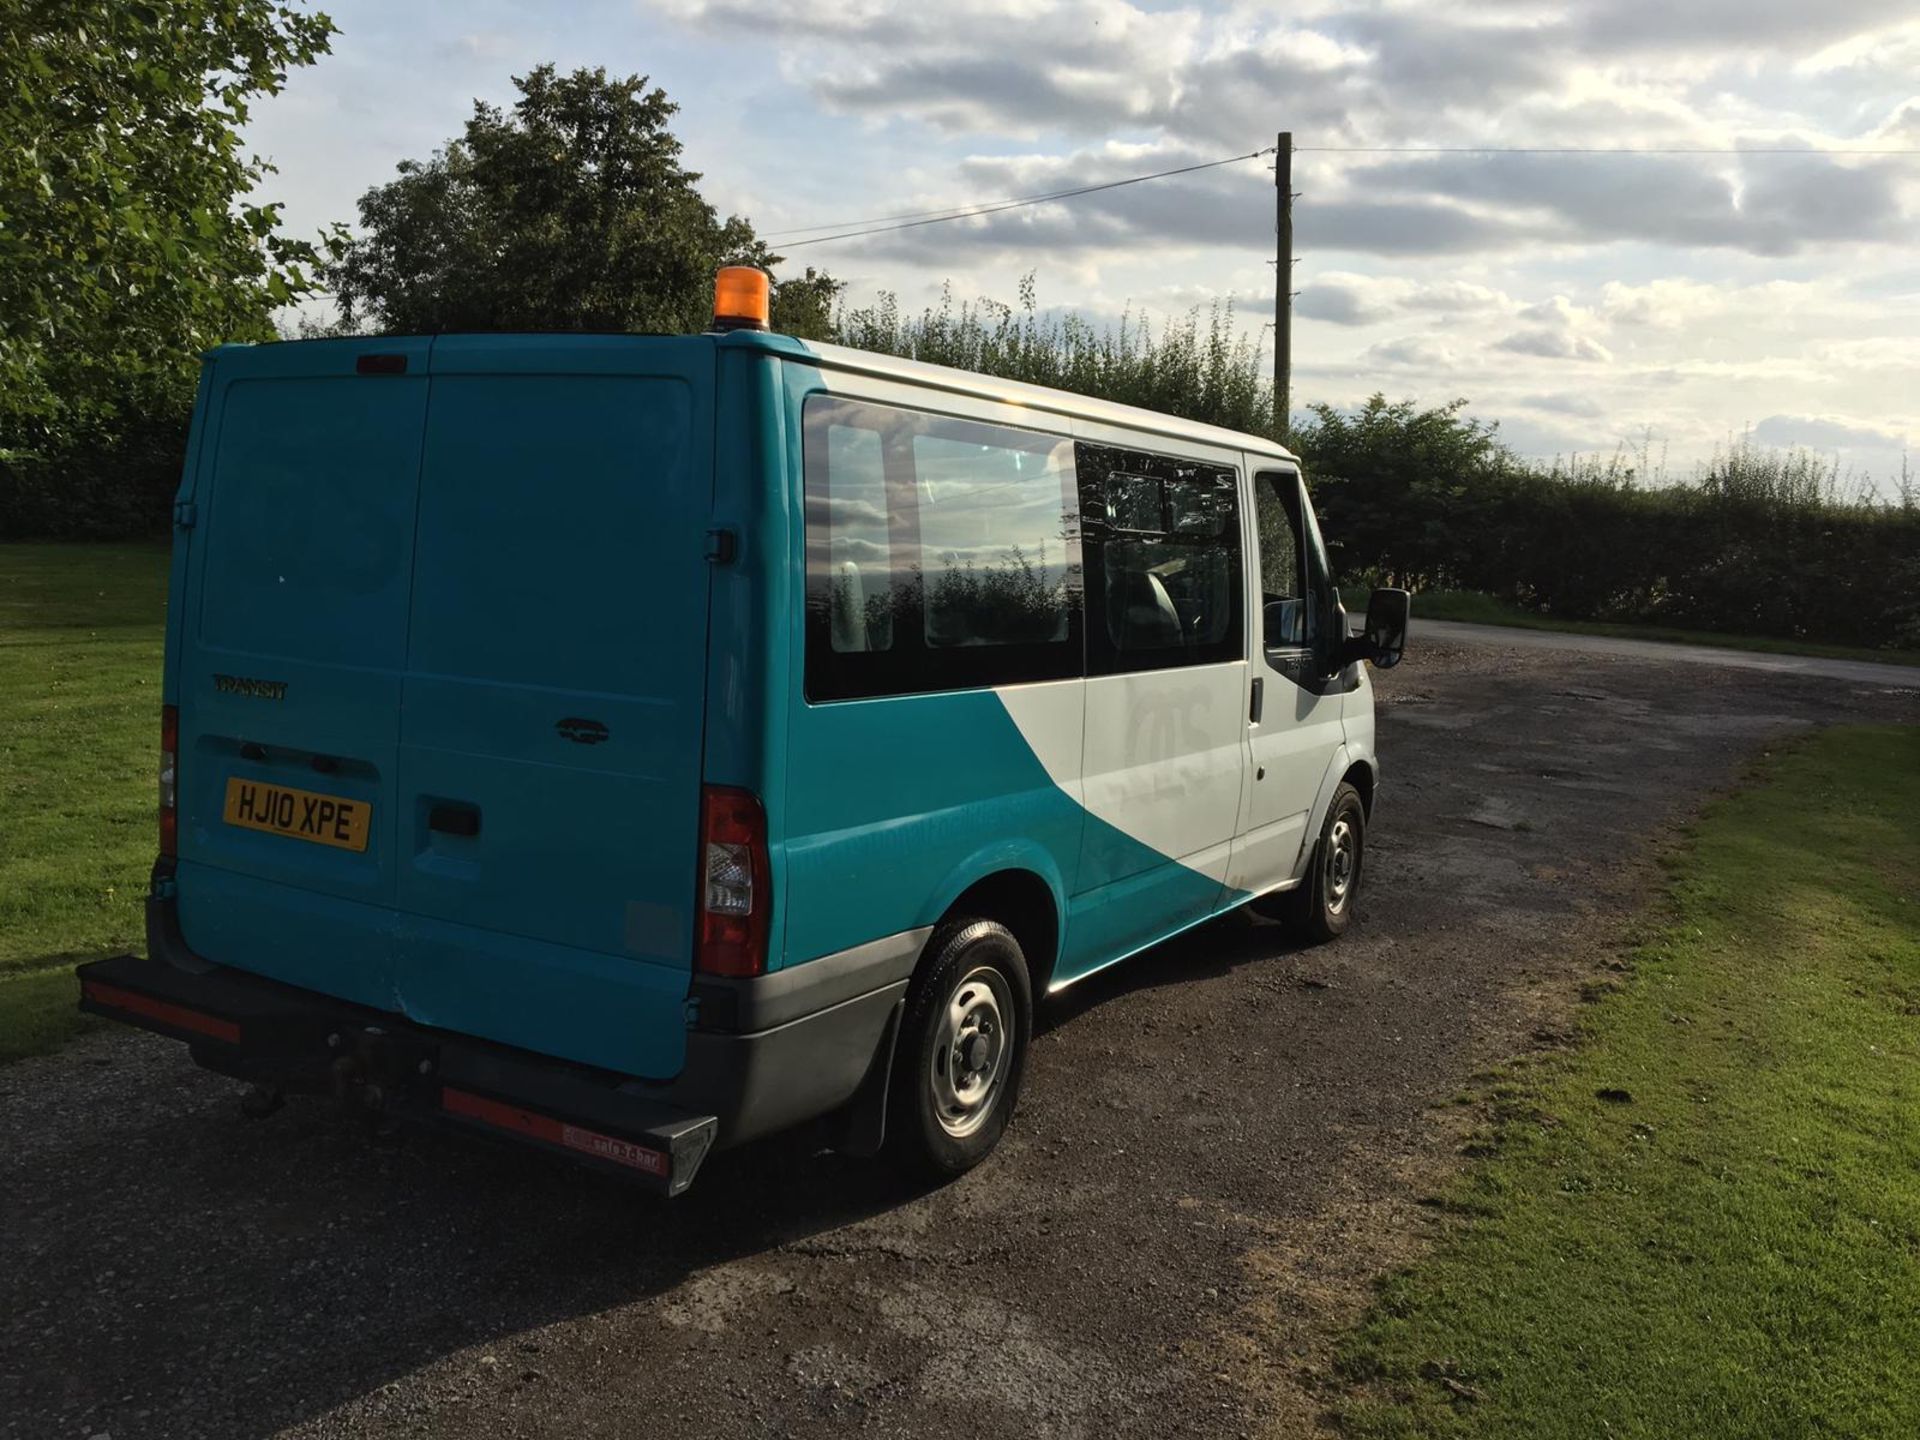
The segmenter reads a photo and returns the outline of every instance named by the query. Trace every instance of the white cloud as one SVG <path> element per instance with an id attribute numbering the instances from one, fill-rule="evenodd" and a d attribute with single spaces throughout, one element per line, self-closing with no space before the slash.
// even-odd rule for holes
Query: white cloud
<path id="1" fill-rule="evenodd" d="M 1425 282 L 1399 277 L 1370 276 L 1362 273 L 1331 271 L 1316 275 L 1295 300 L 1295 315 L 1342 325 L 1371 325 L 1412 313 L 1466 314 L 1517 310 L 1519 304 L 1504 293 L 1487 286 L 1459 280 Z"/>
<path id="2" fill-rule="evenodd" d="M 1496 349 L 1510 353 L 1550 359 L 1604 362 L 1613 360 L 1612 352 L 1592 336 L 1599 323 L 1593 310 L 1574 304 L 1566 295 L 1556 295 L 1522 309 L 1518 317 L 1525 327 L 1512 332 L 1495 343 Z"/>
<path id="3" fill-rule="evenodd" d="M 1517 403 L 1528 408 L 1582 418 L 1598 418 L 1608 414 L 1607 408 L 1589 394 L 1577 392 L 1553 392 L 1528 395 L 1517 398 Z"/>
<path id="4" fill-rule="evenodd" d="M 1535 328 L 1513 332 L 1497 342 L 1495 348 L 1511 353 L 1549 359 L 1603 362 L 1613 359 L 1612 352 L 1595 340 L 1563 330 Z"/>
<path id="5" fill-rule="evenodd" d="M 1615 324 L 1674 331 L 1723 313 L 1738 302 L 1735 293 L 1723 287 L 1679 278 L 1657 279 L 1638 286 L 1610 280 L 1602 287 L 1598 310 Z"/>
<path id="6" fill-rule="evenodd" d="M 1901 102 L 1871 133 L 1870 139 L 1877 145 L 1888 147 L 1902 146 L 1920 147 L 1920 95 Z"/>
<path id="7" fill-rule="evenodd" d="M 1897 165 L 1819 155 L 1836 141 L 1816 124 L 1730 100 L 1726 81 L 1754 52 L 1835 41 L 1902 15 L 1903 0 L 1838 0 L 1815 8 L 1794 0 L 1595 0 L 1571 12 L 1494 0 L 1479 11 L 1439 12 L 1408 0 L 1377 6 L 1324 4 L 1282 14 L 1265 7 L 1152 6 L 1127 0 L 892 0 L 834 6 L 790 0 L 670 0 L 666 11 L 695 30 L 770 43 L 788 80 L 827 109 L 890 127 L 914 121 L 938 134 L 1040 143 L 1025 156 L 979 156 L 962 169 L 974 195 L 1057 188 L 1114 177 L 1115 134 L 1132 137 L 1130 173 L 1173 167 L 1262 143 L 1283 115 L 1301 144 L 1488 143 L 1666 146 L 1805 145 L 1803 157 L 1444 155 L 1365 159 L 1302 153 L 1297 233 L 1303 248 L 1385 256 L 1495 254 L 1531 242 L 1572 247 L 1628 241 L 1787 256 L 1815 247 L 1906 240 L 1912 224 Z M 968 225 L 959 237 L 912 230 L 878 244 L 893 254 L 1018 248 L 1095 249 L 1119 243 L 1245 245 L 1265 222 L 1252 169 L 1085 197 L 1072 205 L 1077 224 L 1020 215 Z"/>
<path id="8" fill-rule="evenodd" d="M 1425 335 L 1404 337 L 1371 345 L 1365 354 L 1375 364 L 1424 370 L 1449 369 L 1459 362 L 1458 352 L 1438 336 Z"/>
<path id="9" fill-rule="evenodd" d="M 1777 414 L 1765 418 L 1753 426 L 1753 440 L 1765 445 L 1830 450 L 1901 451 L 1913 442 L 1902 430 L 1850 422 L 1840 417 Z"/>

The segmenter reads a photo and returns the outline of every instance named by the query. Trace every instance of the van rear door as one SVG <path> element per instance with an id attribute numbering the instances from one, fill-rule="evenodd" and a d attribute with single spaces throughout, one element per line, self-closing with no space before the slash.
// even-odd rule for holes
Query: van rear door
<path id="1" fill-rule="evenodd" d="M 193 495 L 202 515 L 189 566 L 189 615 L 181 648 L 182 808 L 179 916 L 187 944 L 204 957 L 455 1031 L 653 1079 L 682 1066 L 693 926 L 709 586 L 704 550 L 712 502 L 713 345 L 704 339 L 496 336 L 268 346 L 218 357 L 207 421 L 218 429 Z M 341 843 L 258 824 L 236 783 L 260 806 L 284 793 L 365 807 L 364 843 Z M 371 350 L 407 358 L 362 374 L 354 354 Z"/>
<path id="2" fill-rule="evenodd" d="M 580 1035 L 616 1021 L 637 1033 L 593 1046 L 631 1074 L 670 1075 L 680 1068 L 692 950 L 710 574 L 704 547 L 712 507 L 713 346 L 698 341 L 578 337 L 446 337 L 437 342 L 421 482 L 407 674 L 401 723 L 398 903 L 402 909 L 528 942 L 455 957 L 416 956 L 401 990 L 416 1019 L 553 1053 L 579 1053 Z M 639 1004 L 628 985 L 649 971 L 662 982 Z"/>
<path id="3" fill-rule="evenodd" d="M 353 901 L 390 904 L 395 894 L 395 760 L 407 634 L 421 441 L 427 406 L 426 339 L 233 347 L 211 358 L 202 460 L 192 490 L 186 593 L 179 632 L 178 687 L 182 739 L 180 861 Z M 240 821 L 278 801 L 304 809 L 309 794 L 349 807 L 348 844 L 307 843 L 227 818 L 230 798 Z M 359 359 L 377 349 L 389 373 L 362 375 Z M 256 937 L 260 948 L 279 948 L 278 926 Z M 189 941 L 221 942 L 189 931 Z"/>

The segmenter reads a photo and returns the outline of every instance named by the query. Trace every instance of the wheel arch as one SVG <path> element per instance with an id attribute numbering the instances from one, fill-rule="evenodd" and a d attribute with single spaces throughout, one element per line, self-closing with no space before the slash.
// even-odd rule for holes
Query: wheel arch
<path id="1" fill-rule="evenodd" d="M 1373 761 L 1368 757 L 1355 758 L 1341 776 L 1341 783 L 1351 784 L 1359 794 L 1365 814 L 1370 820 L 1377 783 L 1377 775 Z"/>
<path id="2" fill-rule="evenodd" d="M 939 924 L 965 916 L 994 920 L 1006 927 L 1019 943 L 1025 957 L 1035 998 L 1045 994 L 1060 953 L 1062 907 L 1057 884 L 1030 867 L 1009 866 L 981 875 L 958 892 L 942 911 Z"/>

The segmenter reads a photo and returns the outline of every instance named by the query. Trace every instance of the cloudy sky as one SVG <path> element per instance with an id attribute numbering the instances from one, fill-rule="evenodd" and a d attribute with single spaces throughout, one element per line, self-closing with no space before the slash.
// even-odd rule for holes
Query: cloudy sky
<path id="1" fill-rule="evenodd" d="M 1920 148 L 1920 5 L 1910 0 L 1487 0 L 1472 6 L 1388 0 L 1313 0 L 1285 5 L 1109 0 L 558 0 L 544 3 L 330 0 L 336 51 L 257 111 L 249 138 L 281 171 L 268 185 L 297 231 L 353 217 L 356 196 L 458 131 L 476 97 L 508 101 L 511 75 L 542 61 L 648 74 L 683 106 L 677 128 L 709 199 L 768 233 L 1065 188 L 1251 151 L 1294 131 L 1297 155 L 1296 402 L 1354 403 L 1376 390 L 1429 403 L 1464 395 L 1523 452 L 1548 456 L 1643 447 L 1676 475 L 1736 437 L 1815 448 L 1890 493 L 1907 447 L 1920 459 L 1920 155 L 1838 156 L 1823 151 Z M 1110 318 L 1128 309 L 1162 316 L 1231 296 L 1253 332 L 1272 310 L 1272 173 L 1252 161 L 1058 204 L 789 251 L 846 279 L 856 302 L 887 288 L 915 308 L 951 279 L 958 294 L 1012 298 L 1020 275 L 1035 272 L 1042 302 Z M 1788 150 L 1784 155 L 1408 154 L 1389 146 Z"/>

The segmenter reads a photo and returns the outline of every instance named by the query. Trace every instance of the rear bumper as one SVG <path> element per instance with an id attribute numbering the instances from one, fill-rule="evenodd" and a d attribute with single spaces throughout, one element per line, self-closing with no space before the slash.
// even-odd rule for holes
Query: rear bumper
<path id="1" fill-rule="evenodd" d="M 718 1137 L 719 1118 L 631 1092 L 614 1077 L 440 1032 L 225 967 L 188 972 L 161 960 L 125 955 L 79 966 L 82 1009 L 185 1041 L 197 1063 L 216 1072 L 294 1092 L 334 1095 L 347 1105 L 410 1121 L 455 1126 L 533 1144 L 674 1195 L 688 1187 Z"/>
<path id="2" fill-rule="evenodd" d="M 697 987 L 684 1068 L 672 1082 L 649 1082 L 414 1023 L 403 1018 L 201 959 L 185 946 L 171 897 L 156 895 L 147 902 L 148 958 L 127 955 L 81 965 L 82 1009 L 181 1040 L 204 1068 L 283 1090 L 323 1094 L 403 1120 L 451 1126 L 533 1144 L 672 1195 L 687 1188 L 709 1151 L 843 1109 L 856 1112 L 852 1144 L 859 1149 L 876 1145 L 899 1008 L 911 968 L 910 935 L 773 976 Z"/>

